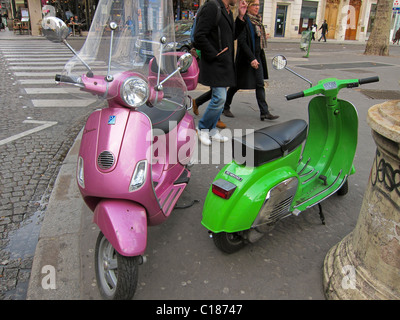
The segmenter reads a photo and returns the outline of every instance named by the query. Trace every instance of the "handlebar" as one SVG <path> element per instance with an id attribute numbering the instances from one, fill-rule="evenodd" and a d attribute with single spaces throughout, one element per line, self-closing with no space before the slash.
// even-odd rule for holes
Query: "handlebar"
<path id="1" fill-rule="evenodd" d="M 365 78 L 363 79 L 359 79 L 358 81 L 360 85 L 366 84 L 368 83 L 379 82 L 379 78 L 378 76 L 374 76 L 374 77 Z"/>
<path id="2" fill-rule="evenodd" d="M 333 86 L 328 89 L 326 88 L 322 88 L 312 91 L 308 91 L 316 88 L 321 85 L 319 84 L 314 87 L 307 90 L 307 93 L 304 91 L 299 92 L 287 95 L 286 96 L 287 101 L 295 99 L 300 98 L 301 98 L 307 95 L 322 93 L 326 90 L 335 89 L 339 90 L 344 87 L 350 88 L 357 87 L 360 85 L 371 83 L 380 81 L 378 76 L 374 76 L 374 77 L 365 78 L 356 80 L 336 80 L 336 82 L 328 83 L 326 84 L 333 84 Z"/>
<path id="3" fill-rule="evenodd" d="M 56 82 L 69 83 L 76 85 L 83 85 L 80 77 L 74 76 L 69 76 L 58 74 L 56 74 L 55 79 Z"/>
<path id="4" fill-rule="evenodd" d="M 287 95 L 286 98 L 287 100 L 291 100 L 299 98 L 304 97 L 304 92 L 303 91 L 296 93 Z"/>

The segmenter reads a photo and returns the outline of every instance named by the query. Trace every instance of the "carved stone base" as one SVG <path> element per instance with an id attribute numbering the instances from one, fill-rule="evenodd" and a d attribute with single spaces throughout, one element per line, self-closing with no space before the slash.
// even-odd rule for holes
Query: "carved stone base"
<path id="1" fill-rule="evenodd" d="M 323 285 L 327 299 L 400 299 L 400 101 L 390 101 L 370 108 L 368 115 L 368 121 L 373 130 L 372 134 L 377 146 L 377 150 L 356 227 L 351 233 L 329 251 L 324 261 L 323 278 Z"/>

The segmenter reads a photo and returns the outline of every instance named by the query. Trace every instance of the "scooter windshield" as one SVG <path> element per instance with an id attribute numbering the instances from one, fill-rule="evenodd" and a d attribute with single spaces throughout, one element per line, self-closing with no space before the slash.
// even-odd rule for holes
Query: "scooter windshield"
<path id="1" fill-rule="evenodd" d="M 148 98 L 145 103 L 164 110 L 169 110 L 184 106 L 187 95 L 186 86 L 179 72 L 174 73 L 177 68 L 177 55 L 173 53 L 175 46 L 175 34 L 172 1 L 168 0 L 100 0 L 85 43 L 77 55 L 67 63 L 64 69 L 64 75 L 85 77 L 105 80 L 106 88 L 104 94 L 96 94 L 108 100 L 123 96 L 121 92 L 126 83 L 127 79 L 138 78 L 142 80 L 130 83 L 130 87 L 139 86 L 140 93 Z M 92 71 L 90 76 L 82 61 L 86 63 Z M 165 78 L 169 78 L 161 86 L 159 85 Z M 148 91 L 144 92 L 146 84 Z"/>

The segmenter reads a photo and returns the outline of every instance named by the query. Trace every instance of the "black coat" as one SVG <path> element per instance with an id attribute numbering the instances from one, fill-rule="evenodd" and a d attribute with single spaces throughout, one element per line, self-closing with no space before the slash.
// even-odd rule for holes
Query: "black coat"
<path id="1" fill-rule="evenodd" d="M 205 3 L 197 18 L 196 25 L 196 31 L 194 37 L 196 48 L 201 51 L 200 69 L 199 82 L 206 86 L 215 87 L 227 87 L 234 86 L 236 82 L 234 58 L 234 41 L 243 29 L 245 23 L 238 18 L 234 23 L 232 12 L 228 14 L 226 8 L 221 0 L 217 0 L 221 8 L 221 16 L 218 23 L 220 29 L 221 39 L 221 49 L 219 46 L 218 29 L 216 25 L 217 15 L 217 9 L 214 3 L 210 2 Z M 228 47 L 227 51 L 217 57 L 218 52 L 226 47 Z"/>
<path id="2" fill-rule="evenodd" d="M 254 33 L 255 41 L 254 46 L 253 44 L 250 27 L 250 22 L 245 15 L 246 26 L 243 31 L 240 35 L 238 39 L 238 46 L 236 60 L 237 82 L 237 87 L 240 89 L 256 89 L 256 82 L 255 69 L 251 66 L 251 62 L 259 56 L 260 63 L 259 68 L 263 68 L 264 79 L 268 79 L 268 72 L 265 54 L 264 50 L 261 49 L 260 44 L 260 38 Z"/>

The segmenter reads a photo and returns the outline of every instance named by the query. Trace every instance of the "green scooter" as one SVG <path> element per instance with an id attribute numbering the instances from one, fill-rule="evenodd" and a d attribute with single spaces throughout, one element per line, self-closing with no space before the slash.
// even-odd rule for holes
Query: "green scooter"
<path id="1" fill-rule="evenodd" d="M 249 243 L 254 243 L 273 228 L 279 220 L 292 215 L 298 216 L 302 211 L 318 204 L 320 217 L 324 225 L 324 217 L 320 202 L 334 194 L 345 195 L 348 190 L 348 177 L 356 172 L 353 163 L 356 150 L 358 131 L 358 117 L 356 109 L 350 102 L 337 98 L 339 91 L 344 88 L 353 88 L 363 84 L 380 81 L 378 77 L 362 79 L 339 80 L 334 78 L 321 80 L 314 87 L 310 81 L 288 68 L 286 58 L 280 55 L 273 58 L 272 64 L 275 69 L 286 69 L 310 83 L 310 88 L 298 93 L 287 95 L 287 100 L 316 95 L 309 103 L 309 125 L 303 119 L 297 119 L 260 129 L 239 138 L 233 139 L 233 161 L 226 165 L 217 175 L 208 192 L 203 209 L 202 225 L 208 229 L 218 249 L 227 253 L 234 253 Z"/>

